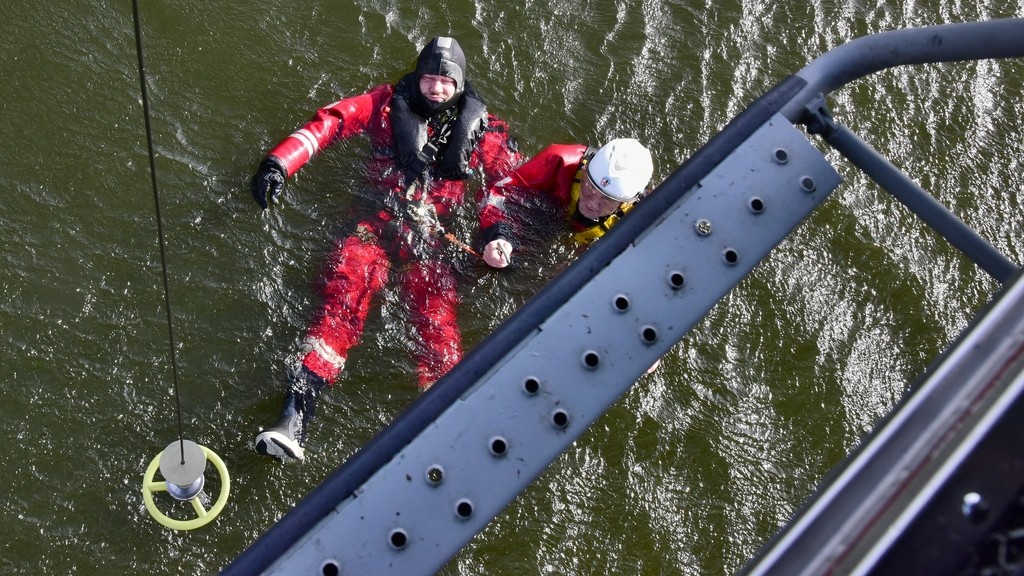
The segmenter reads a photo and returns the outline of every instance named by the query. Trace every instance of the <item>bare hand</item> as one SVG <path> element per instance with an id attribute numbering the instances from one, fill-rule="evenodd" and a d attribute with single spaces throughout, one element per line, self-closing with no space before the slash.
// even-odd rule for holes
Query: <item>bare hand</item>
<path id="1" fill-rule="evenodd" d="M 498 238 L 487 243 L 484 247 L 482 256 L 485 262 L 491 267 L 500 269 L 508 266 L 511 262 L 512 244 L 503 238 Z"/>
<path id="2" fill-rule="evenodd" d="M 651 367 L 646 370 L 645 375 L 653 373 L 659 366 L 661 361 L 659 358 Z"/>

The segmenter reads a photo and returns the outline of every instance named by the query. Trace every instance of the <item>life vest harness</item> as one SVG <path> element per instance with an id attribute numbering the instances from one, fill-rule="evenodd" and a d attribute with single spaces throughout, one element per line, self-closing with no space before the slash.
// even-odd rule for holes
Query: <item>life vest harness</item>
<path id="1" fill-rule="evenodd" d="M 488 116 L 485 104 L 467 80 L 455 106 L 430 115 L 422 105 L 416 72 L 404 76 L 396 85 L 391 102 L 390 113 L 394 151 L 393 158 L 404 177 L 402 187 L 392 190 L 385 198 L 386 209 L 395 217 L 389 222 L 399 233 L 409 229 L 416 237 L 407 236 L 407 244 L 420 250 L 434 246 L 439 238 L 468 253 L 480 257 L 471 247 L 459 240 L 443 227 L 433 206 L 427 202 L 427 192 L 432 180 L 466 180 L 472 175 L 469 165 L 473 153 L 488 127 Z M 416 193 L 419 186 L 424 190 L 418 197 Z"/>
<path id="2" fill-rule="evenodd" d="M 433 205 L 428 204 L 426 190 L 431 185 L 431 178 L 452 180 L 468 178 L 468 160 L 484 130 L 486 111 L 483 103 L 468 84 L 459 105 L 430 116 L 425 120 L 406 106 L 393 106 L 395 149 L 400 151 L 416 144 L 407 141 L 409 137 L 426 140 L 422 146 L 404 166 L 404 187 L 387 195 L 385 202 L 387 209 L 396 218 L 389 223 L 401 235 L 403 230 L 411 232 L 412 236 L 406 235 L 406 244 L 421 256 L 441 238 L 464 251 L 479 257 L 474 250 L 444 228 Z M 416 189 L 422 186 L 424 193 L 417 198 Z M 397 93 L 393 101 L 405 102 Z M 415 133 L 410 133 L 409 127 L 415 127 Z M 399 165 L 403 156 L 399 151 Z M 441 159 L 435 161 L 442 150 Z"/>
<path id="3" fill-rule="evenodd" d="M 418 109 L 415 104 L 419 88 L 415 74 L 408 74 L 399 81 L 392 97 L 390 112 L 395 159 L 399 167 L 406 176 L 406 185 L 411 184 L 412 177 L 420 177 L 428 171 L 436 178 L 451 180 L 463 180 L 470 177 L 469 160 L 484 131 L 487 121 L 486 106 L 468 81 L 457 105 L 443 112 L 429 115 Z"/>
<path id="4" fill-rule="evenodd" d="M 426 169 L 434 160 L 439 150 L 447 144 L 454 127 L 457 117 L 456 108 L 451 108 L 441 113 L 433 116 L 427 121 L 427 141 L 406 168 L 404 172 L 405 178 L 404 182 L 411 187 L 415 185 L 417 179 L 423 179 Z"/>

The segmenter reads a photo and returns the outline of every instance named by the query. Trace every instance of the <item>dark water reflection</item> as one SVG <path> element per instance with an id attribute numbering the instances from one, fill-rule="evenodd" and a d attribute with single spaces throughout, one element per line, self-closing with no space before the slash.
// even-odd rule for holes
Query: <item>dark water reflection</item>
<path id="1" fill-rule="evenodd" d="M 171 533 L 147 517 L 140 494 L 142 474 L 151 459 L 177 437 L 160 266 L 128 3 L 68 2 L 8 7 L 0 24 L 3 67 L 0 245 L 1 431 L 5 436 L 0 573 L 216 573 L 412 400 L 416 395 L 398 291 L 386 291 L 341 385 L 327 396 L 304 465 L 284 467 L 255 457 L 247 442 L 276 407 L 285 365 L 315 304 L 311 285 L 342 219 L 359 196 L 361 141 L 338 146 L 301 173 L 282 208 L 260 215 L 245 187 L 261 153 L 322 104 L 399 76 L 427 37 L 450 32 L 467 48 L 473 79 L 494 110 L 511 122 L 528 154 L 553 141 L 601 142 L 615 135 L 633 135 L 651 144 L 660 180 L 765 89 L 831 48 L 860 35 L 896 27 L 1024 15 L 1024 7 L 997 3 L 909 2 L 872 6 L 856 2 L 547 2 L 267 1 L 142 3 L 186 435 L 221 454 L 232 474 L 232 499 L 215 524 L 194 532 Z M 903 393 L 909 381 L 955 336 L 997 288 L 993 282 L 837 157 L 846 184 L 665 358 L 661 371 L 643 380 L 443 572 L 447 574 L 723 574 L 738 570 Z M 836 116 L 900 165 L 1015 261 L 1020 262 L 1024 64 L 986 61 L 885 72 L 841 91 L 831 101 Z M 468 264 L 462 274 L 462 321 L 467 347 L 479 341 L 564 265 L 571 249 L 538 245 L 512 274 L 492 274 Z M 475 228 L 468 216 L 458 230 L 468 237 Z"/>

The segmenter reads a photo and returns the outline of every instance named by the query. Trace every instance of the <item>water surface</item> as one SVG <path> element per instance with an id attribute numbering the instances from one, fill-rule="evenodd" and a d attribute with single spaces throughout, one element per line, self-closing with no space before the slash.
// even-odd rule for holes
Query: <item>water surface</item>
<path id="1" fill-rule="evenodd" d="M 510 121 L 527 154 L 551 142 L 599 143 L 616 136 L 640 137 L 654 151 L 657 180 L 665 177 L 757 96 L 822 53 L 861 35 L 901 27 L 1024 15 L 1024 3 L 930 1 L 877 4 L 854 2 L 529 1 L 514 5 L 490 0 L 417 2 L 405 0 L 143 2 L 143 21 L 185 436 L 218 452 L 232 474 L 232 499 L 216 522 L 195 532 L 169 532 L 147 516 L 140 493 L 144 468 L 178 433 L 159 252 L 129 3 L 77 1 L 9 6 L 0 24 L 3 59 L 0 232 L 0 386 L 5 496 L 0 502 L 0 572 L 7 574 L 213 574 L 229 562 L 417 396 L 398 290 L 385 291 L 341 383 L 325 397 L 303 464 L 286 466 L 257 457 L 247 443 L 276 413 L 285 367 L 315 305 L 316 274 L 359 189 L 362 140 L 337 146 L 301 172 L 282 207 L 262 214 L 248 195 L 247 181 L 264 151 L 329 101 L 399 77 L 431 36 L 451 33 L 466 48 L 471 77 L 493 111 Z M 831 152 L 846 183 L 664 359 L 661 370 L 639 383 L 447 567 L 444 574 L 725 574 L 735 572 L 789 517 L 998 288 L 993 281 Z M 829 99 L 836 117 L 892 159 L 1016 262 L 1021 262 L 1024 63 L 1003 61 L 890 70 L 854 84 Z M 466 261 L 460 279 L 465 344 L 471 348 L 562 267 L 572 250 L 558 243 L 528 247 L 520 269 L 496 275 Z M 475 227 L 468 213 L 458 230 L 468 239 Z"/>

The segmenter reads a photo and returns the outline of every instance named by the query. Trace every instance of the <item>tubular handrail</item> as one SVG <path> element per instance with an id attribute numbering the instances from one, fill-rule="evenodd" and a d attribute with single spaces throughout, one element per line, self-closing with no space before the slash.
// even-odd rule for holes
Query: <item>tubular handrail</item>
<path id="1" fill-rule="evenodd" d="M 1024 18 L 1008 18 L 987 21 L 946 24 L 918 28 L 887 31 L 858 38 L 832 49 L 814 60 L 795 75 L 806 81 L 806 86 L 781 112 L 795 124 L 804 122 L 805 107 L 820 95 L 830 93 L 868 75 L 898 66 L 947 62 L 1007 58 L 1024 56 Z"/>

